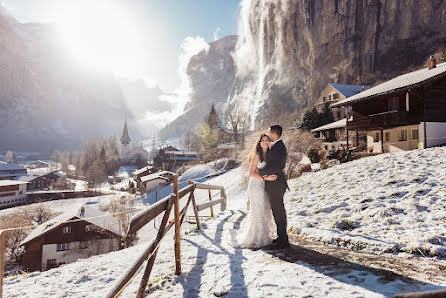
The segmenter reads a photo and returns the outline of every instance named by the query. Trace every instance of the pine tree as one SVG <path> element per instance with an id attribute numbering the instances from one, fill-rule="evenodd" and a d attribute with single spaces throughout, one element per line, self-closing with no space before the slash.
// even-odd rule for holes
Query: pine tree
<path id="1" fill-rule="evenodd" d="M 210 112 L 208 116 L 207 123 L 210 128 L 210 129 L 214 130 L 216 129 L 220 129 L 220 122 L 219 117 L 215 109 L 215 107 L 216 106 L 212 105 Z"/>

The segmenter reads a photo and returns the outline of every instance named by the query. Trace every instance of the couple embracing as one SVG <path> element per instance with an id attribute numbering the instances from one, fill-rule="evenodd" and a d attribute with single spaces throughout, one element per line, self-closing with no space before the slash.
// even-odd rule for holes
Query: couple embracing
<path id="1" fill-rule="evenodd" d="M 282 129 L 278 124 L 270 127 L 268 134 L 262 134 L 257 141 L 249 157 L 250 164 L 249 175 L 248 197 L 250 202 L 250 207 L 246 223 L 240 231 L 231 231 L 231 242 L 234 247 L 243 248 L 258 248 L 267 246 L 271 244 L 273 249 L 287 248 L 289 245 L 286 226 L 287 226 L 286 214 L 283 201 L 283 195 L 288 187 L 284 171 L 287 155 L 286 148 L 281 138 L 282 134 Z M 277 230 L 277 239 L 272 239 L 273 230 L 272 217 L 274 218 Z"/>

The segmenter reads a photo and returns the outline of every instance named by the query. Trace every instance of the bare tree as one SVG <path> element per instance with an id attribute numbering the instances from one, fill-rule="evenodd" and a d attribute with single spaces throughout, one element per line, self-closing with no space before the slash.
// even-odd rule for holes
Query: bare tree
<path id="1" fill-rule="evenodd" d="M 39 203 L 37 204 L 32 206 L 32 207 L 25 211 L 25 215 L 29 218 L 29 220 L 32 224 L 39 225 L 49 220 L 50 219 L 55 216 L 55 215 L 48 206 L 43 203 Z"/>
<path id="2" fill-rule="evenodd" d="M 244 141 L 245 135 L 249 128 L 250 116 L 245 112 L 234 102 L 228 104 L 225 110 L 223 115 L 227 125 L 232 132 L 234 140 L 235 142 Z"/>
<path id="3" fill-rule="evenodd" d="M 19 259 L 23 252 L 23 250 L 20 246 L 21 241 L 23 241 L 29 233 L 30 229 L 17 229 L 17 230 L 6 231 L 5 244 L 5 259 L 6 267 L 9 268 L 13 266 L 18 263 Z M 17 227 L 30 226 L 31 223 L 28 217 L 24 213 L 16 212 L 2 217 L 0 223 L 0 229 L 14 228 Z"/>

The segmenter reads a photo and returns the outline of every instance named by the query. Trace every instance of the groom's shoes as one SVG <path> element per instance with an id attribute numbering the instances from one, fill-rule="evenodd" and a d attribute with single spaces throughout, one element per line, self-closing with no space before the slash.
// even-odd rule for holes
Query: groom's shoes
<path id="1" fill-rule="evenodd" d="M 271 246 L 272 249 L 282 249 L 289 248 L 290 246 L 289 242 L 285 240 L 285 241 L 278 238 L 276 239 L 274 239 Z"/>

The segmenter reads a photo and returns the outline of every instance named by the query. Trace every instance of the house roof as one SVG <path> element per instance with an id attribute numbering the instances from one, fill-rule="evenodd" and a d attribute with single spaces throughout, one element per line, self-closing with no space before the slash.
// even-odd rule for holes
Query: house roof
<path id="1" fill-rule="evenodd" d="M 346 97 L 349 97 L 362 92 L 364 91 L 363 89 L 367 90 L 368 89 L 372 88 L 371 86 L 355 85 L 349 85 L 341 84 L 329 83 L 329 85 L 336 89 Z"/>
<path id="2" fill-rule="evenodd" d="M 23 245 L 51 231 L 65 223 L 67 221 L 74 219 L 80 219 L 102 228 L 111 232 L 117 235 L 121 236 L 121 230 L 119 222 L 116 218 L 111 215 L 96 208 L 86 205 L 82 205 L 77 208 L 73 208 L 51 219 L 36 227 L 19 245 Z M 84 207 L 84 211 L 82 215 L 82 207 Z"/>
<path id="3" fill-rule="evenodd" d="M 31 163 L 32 164 L 45 164 L 49 165 L 49 163 L 47 162 L 45 162 L 41 160 L 38 160 Z"/>
<path id="4" fill-rule="evenodd" d="M 134 171 L 133 174 L 134 175 L 138 175 L 146 171 L 147 170 L 153 169 L 155 167 L 151 166 L 146 166 L 142 168 Z"/>
<path id="5" fill-rule="evenodd" d="M 324 125 L 319 127 L 312 130 L 311 131 L 311 132 L 315 132 L 332 129 L 346 127 L 347 119 L 345 118 L 340 120 Z"/>
<path id="6" fill-rule="evenodd" d="M 42 176 L 44 175 L 33 174 L 35 175 L 25 176 L 21 176 L 16 179 L 16 181 L 30 182 L 38 178 L 42 177 L 44 179 L 48 180 L 47 178 L 43 177 Z"/>
<path id="7" fill-rule="evenodd" d="M 360 93 L 347 98 L 344 100 L 333 104 L 329 107 L 336 107 L 360 101 L 365 99 L 372 98 L 399 90 L 403 90 L 408 89 L 412 87 L 420 85 L 438 77 L 442 77 L 446 75 L 446 62 L 437 64 L 436 68 L 430 69 L 426 67 L 418 70 L 401 75 L 367 90 Z"/>
<path id="8" fill-rule="evenodd" d="M 5 164 L 0 164 L 0 171 L 4 171 L 19 170 L 25 170 L 25 171 L 27 170 L 23 167 L 13 163 L 9 163 Z"/>
<path id="9" fill-rule="evenodd" d="M 6 162 L 0 160 L 0 165 L 8 164 Z M 1 157 L 0 156 L 0 158 L 1 158 Z"/>
<path id="10" fill-rule="evenodd" d="M 0 186 L 9 186 L 14 185 L 27 184 L 28 182 L 12 180 L 0 180 Z"/>
<path id="11" fill-rule="evenodd" d="M 142 183 L 155 179 L 160 178 L 165 179 L 167 178 L 165 176 L 169 175 L 174 175 L 175 173 L 168 171 L 160 171 L 162 172 L 157 172 L 152 174 L 141 177 L 141 181 Z"/>

